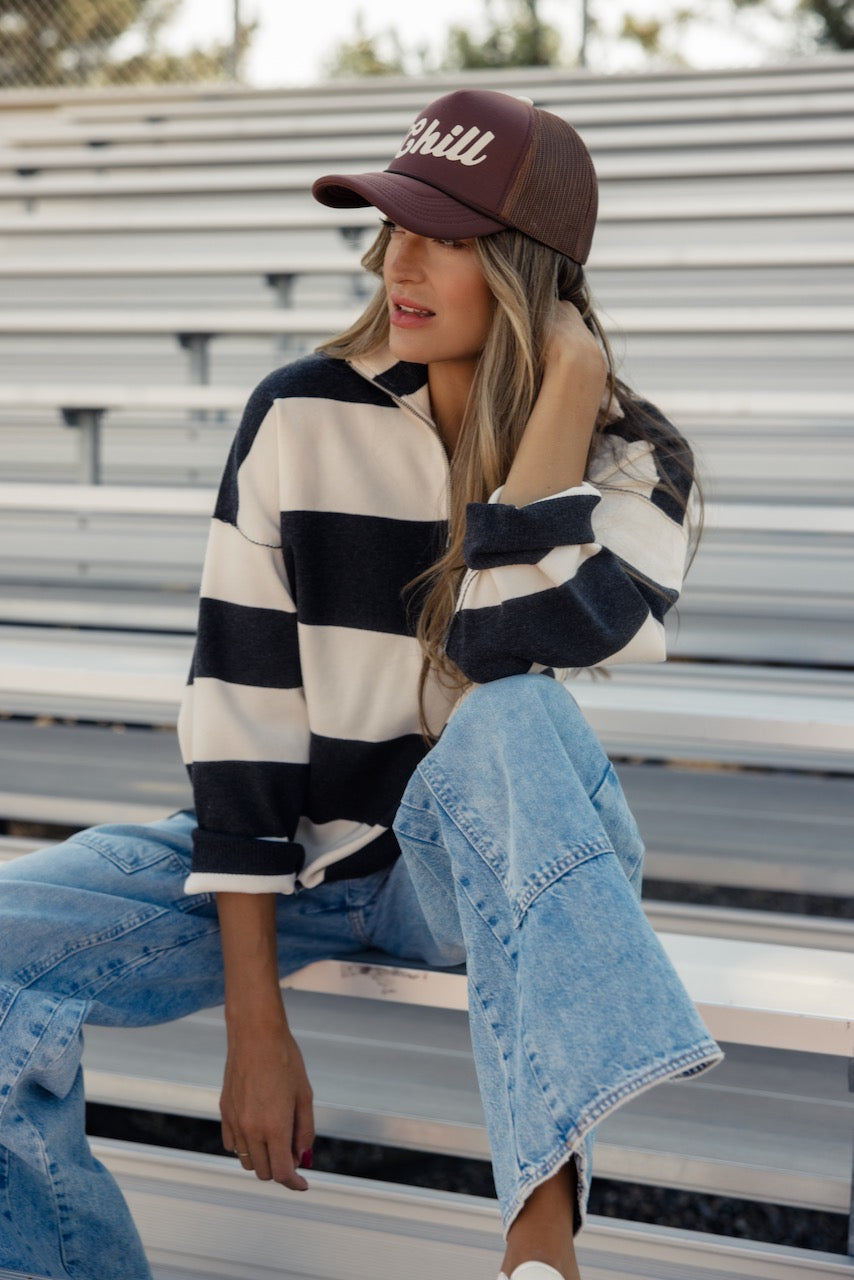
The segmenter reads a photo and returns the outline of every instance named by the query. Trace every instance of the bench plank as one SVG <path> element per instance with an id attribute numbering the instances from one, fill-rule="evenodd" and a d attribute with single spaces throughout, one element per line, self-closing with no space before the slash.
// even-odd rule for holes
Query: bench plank
<path id="1" fill-rule="evenodd" d="M 854 897 L 854 869 L 851 858 L 851 816 L 854 812 L 854 778 L 775 772 L 666 768 L 622 762 L 617 769 L 647 845 L 646 875 L 669 881 Z M 0 719 L 0 775 L 3 779 L 0 814 L 6 818 L 84 826 L 110 821 L 147 821 L 192 804 L 174 733 L 126 729 L 120 737 L 109 726 Z"/>
<path id="2" fill-rule="evenodd" d="M 715 1037 L 725 1042 L 792 1050 L 808 1048 L 812 1052 L 854 1058 L 854 1025 L 849 1014 L 854 1005 L 854 955 L 729 938 L 697 937 L 661 932 L 658 937 Z M 397 963 L 373 953 L 360 959 L 316 962 L 284 981 L 283 986 L 297 990 L 392 1001 L 427 1007 L 460 1010 L 467 1009 L 466 981 L 461 971 L 433 971 L 424 966 Z"/>
<path id="3" fill-rule="evenodd" d="M 0 278 L 111 277 L 259 275 L 307 276 L 312 275 L 354 275 L 362 279 L 364 271 L 356 257 L 348 259 L 338 254 L 284 253 L 273 249 L 261 252 L 244 248 L 220 253 L 146 251 L 123 254 L 112 252 L 71 257 L 64 253 L 34 256 L 0 257 Z M 849 241 L 826 240 L 805 242 L 799 239 L 790 246 L 775 242 L 718 244 L 690 241 L 682 244 L 637 246 L 632 250 L 617 245 L 597 247 L 590 269 L 592 279 L 602 290 L 604 272 L 678 269 L 775 268 L 789 270 L 796 267 L 839 266 L 854 265 L 854 245 Z"/>
<path id="4" fill-rule="evenodd" d="M 321 132 L 314 116 L 314 132 L 297 134 L 286 122 L 261 118 L 267 129 L 251 128 L 251 119 L 245 119 L 240 136 L 231 131 L 229 120 L 214 133 L 209 129 L 138 127 L 130 142 L 113 131 L 101 130 L 96 144 L 78 129 L 77 136 L 66 135 L 61 146 L 46 144 L 31 134 L 23 145 L 0 147 L 0 169 L 29 175 L 36 171 L 93 171 L 215 164 L 234 166 L 281 163 L 385 163 L 395 152 L 412 119 L 402 112 L 374 119 L 370 128 L 357 116 L 327 120 Z M 612 123 L 589 117 L 586 121 L 560 107 L 557 111 L 581 130 L 599 169 L 612 159 L 644 153 L 653 168 L 667 153 L 690 147 L 693 154 L 728 148 L 782 147 L 787 160 L 807 143 L 817 147 L 851 141 L 854 137 L 853 94 L 835 99 L 830 112 L 807 111 L 783 123 L 778 117 L 696 120 L 619 120 Z"/>
<path id="5" fill-rule="evenodd" d="M 197 150 L 184 148 L 184 154 L 197 159 L 169 169 L 169 149 L 147 171 L 123 168 L 111 173 L 109 150 L 93 151 L 87 168 L 97 172 L 66 173 L 55 170 L 29 172 L 30 167 L 10 176 L 0 175 L 0 198 L 38 198 L 217 193 L 228 191 L 308 191 L 324 165 L 371 168 L 384 167 L 400 142 L 400 132 L 383 139 L 352 138 L 342 140 L 333 147 L 297 148 L 294 159 L 279 146 L 271 153 L 268 144 L 260 144 L 265 154 L 253 163 L 236 163 L 234 153 L 219 166 L 215 156 L 229 152 L 228 144 L 210 149 L 203 159 Z M 811 145 L 789 145 L 788 135 L 776 145 L 764 146 L 761 142 L 742 147 L 685 144 L 631 149 L 593 151 L 599 182 L 604 191 L 620 182 L 717 179 L 721 184 L 781 175 L 840 175 L 850 172 L 854 158 L 849 128 L 841 141 L 819 139 Z M 322 152 L 320 169 L 310 156 Z M 237 154 L 252 150 L 252 143 L 245 143 Z M 0 167 L 7 167 L 0 152 Z"/>
<path id="6" fill-rule="evenodd" d="M 572 693 L 610 754 L 654 759 L 711 760 L 779 767 L 795 767 L 854 772 L 851 725 L 854 721 L 854 677 L 849 673 L 803 668 L 796 674 L 738 664 L 717 666 L 677 661 L 658 667 L 611 667 L 609 680 L 580 678 L 571 683 Z M 192 650 L 192 637 L 91 631 L 84 634 L 62 628 L 40 629 L 0 626 L 0 708 L 17 715 L 70 715 L 76 718 L 174 725 Z"/>
<path id="7" fill-rule="evenodd" d="M 848 1212 L 854 1106 L 847 1092 L 847 1062 L 810 1053 L 787 1053 L 730 1045 L 724 1063 L 696 1081 L 667 1083 L 636 1097 L 599 1126 L 597 1147 L 599 1175 Z M 489 1157 L 465 1013 L 419 1004 L 411 994 L 392 1011 L 383 999 L 354 1000 L 293 989 L 285 995 L 291 1020 L 313 1083 L 318 1130 L 328 1136 L 477 1158 Z M 210 1010 L 166 1026 L 138 1029 L 87 1027 L 84 1066 L 89 1098 L 110 1104 L 216 1119 L 226 1043 L 222 1010 Z M 799 1138 L 793 1151 L 792 1122 Z"/>
<path id="8" fill-rule="evenodd" d="M 311 1190 L 306 1196 L 290 1195 L 245 1173 L 233 1159 L 103 1140 L 93 1143 L 95 1155 L 109 1167 L 127 1197 L 158 1280 L 302 1280 L 309 1274 L 316 1280 L 375 1280 L 376 1276 L 406 1275 L 411 1280 L 434 1280 L 438 1276 L 453 1276 L 457 1280 L 483 1280 L 498 1269 L 500 1230 L 496 1202 L 475 1197 L 315 1172 L 310 1176 Z M 588 1280 L 672 1280 L 688 1276 L 696 1280 L 839 1280 L 854 1275 L 854 1260 L 835 1255 L 600 1218 L 592 1215 L 579 1240 L 579 1261 Z"/>
<path id="9" fill-rule="evenodd" d="M 701 906 L 652 900 L 648 898 L 644 902 L 644 909 L 652 927 L 661 932 L 734 938 L 756 942 L 769 942 L 787 946 L 854 951 L 854 921 L 795 915 L 790 913 Z M 45 839 L 0 836 L 0 862 L 5 862 L 45 847 L 50 842 Z M 133 816 L 129 811 L 119 814 L 121 821 L 131 821 Z"/>
<path id="10" fill-rule="evenodd" d="M 354 308 L 275 308 L 263 309 L 235 309 L 216 316 L 203 309 L 137 311 L 69 308 L 0 312 L 0 335 L 14 336 L 61 335 L 238 335 L 249 336 L 300 335 L 313 336 L 340 332 L 354 320 Z M 794 312 L 785 308 L 766 306 L 737 311 L 721 307 L 621 307 L 611 320 L 623 334 L 691 334 L 730 335 L 753 334 L 847 334 L 854 331 L 854 307 L 845 305 L 800 308 Z"/>

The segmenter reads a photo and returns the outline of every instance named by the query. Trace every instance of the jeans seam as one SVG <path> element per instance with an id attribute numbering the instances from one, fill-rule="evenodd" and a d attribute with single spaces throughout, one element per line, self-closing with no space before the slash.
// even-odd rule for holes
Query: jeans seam
<path id="1" fill-rule="evenodd" d="M 50 1189 L 50 1200 L 52 1204 L 57 1236 L 60 1245 L 61 1261 L 65 1270 L 69 1275 L 63 1214 L 58 1201 L 57 1190 L 46 1148 L 40 1131 L 31 1121 L 27 1121 L 27 1126 L 36 1141 L 41 1159 L 42 1173 Z M 0 1149 L 3 1177 L 2 1182 L 4 1199 L 9 1208 L 10 1212 L 14 1212 L 9 1198 L 10 1162 L 13 1153 L 4 1145 Z M 32 1273 L 22 1272 L 13 1272 L 15 1276 L 21 1275 L 22 1280 L 33 1280 Z M 17 1160 L 24 1160 L 20 1155 L 16 1155 Z"/>
<path id="2" fill-rule="evenodd" d="M 45 1145 L 41 1134 L 35 1126 L 30 1125 L 36 1135 L 41 1156 L 44 1172 L 51 1189 L 51 1199 L 53 1206 L 63 1265 L 69 1273 L 69 1260 L 66 1248 L 65 1216 L 62 1211 L 56 1181 L 52 1173 Z"/>
<path id="3" fill-rule="evenodd" d="M 204 936 L 211 929 L 197 930 L 192 937 L 184 936 L 165 945 L 155 947 L 122 963 L 118 963 L 106 973 L 89 980 L 62 995 L 60 999 L 86 999 L 90 1001 L 122 978 L 162 956 Z M 27 979 L 20 975 L 15 975 L 21 989 L 29 989 L 54 968 L 67 959 L 131 933 L 167 913 L 162 909 L 148 917 L 138 919 L 132 927 L 97 936 L 53 959 L 51 963 L 36 971 L 32 977 Z"/>
<path id="4" fill-rule="evenodd" d="M 90 934 L 62 951 L 53 953 L 37 964 L 32 964 L 14 974 L 14 979 L 23 987 L 31 986 L 64 961 L 109 942 L 113 942 L 135 931 L 143 925 L 150 923 L 166 914 L 165 908 L 156 907 L 144 912 L 137 912 L 108 929 L 95 934 Z"/>
<path id="5" fill-rule="evenodd" d="M 607 760 L 605 768 L 598 782 L 588 796 L 591 802 L 593 802 L 608 778 L 613 773 L 616 778 L 616 773 L 611 762 Z"/>
<path id="6" fill-rule="evenodd" d="M 550 864 L 535 876 L 526 880 L 526 892 L 520 897 L 516 910 L 519 916 L 517 927 L 539 896 L 559 880 L 565 877 L 579 867 L 599 857 L 615 853 L 609 843 L 594 842 L 583 846 L 578 846 L 574 852 Z"/>
<path id="7" fill-rule="evenodd" d="M 515 1195 L 503 1218 L 505 1233 L 525 1201 L 529 1188 L 533 1189 L 552 1174 L 566 1156 L 583 1155 L 583 1143 L 586 1136 L 609 1113 L 625 1102 L 667 1080 L 686 1074 L 694 1074 L 715 1064 L 722 1055 L 714 1041 L 704 1040 L 655 1066 L 649 1066 L 639 1071 L 618 1087 L 608 1091 L 587 1107 L 551 1154 L 538 1162 L 536 1175 L 527 1178 L 517 1177 Z"/>
<path id="8" fill-rule="evenodd" d="M 462 837 L 501 886 L 513 916 L 514 925 L 517 929 L 536 898 L 552 884 L 575 868 L 603 854 L 614 853 L 612 846 L 607 840 L 596 840 L 580 843 L 524 882 L 525 891 L 517 897 L 512 893 L 506 880 L 483 854 L 481 844 L 470 832 L 471 824 L 463 825 L 462 816 L 458 817 L 451 806 L 453 799 L 453 792 L 444 778 L 430 779 L 419 765 L 425 784 L 450 821 L 456 828 Z"/>
<path id="9" fill-rule="evenodd" d="M 371 940 L 366 927 L 364 906 L 350 908 L 347 913 L 347 918 L 354 933 L 360 942 L 366 947 L 371 947 Z"/>

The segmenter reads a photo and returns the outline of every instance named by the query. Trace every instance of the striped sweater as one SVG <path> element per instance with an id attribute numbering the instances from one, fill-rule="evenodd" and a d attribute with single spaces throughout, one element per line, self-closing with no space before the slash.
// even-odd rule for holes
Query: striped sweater
<path id="1" fill-rule="evenodd" d="M 230 453 L 214 512 L 203 574 L 196 645 L 179 721 L 179 742 L 192 779 L 198 825 L 187 891 L 288 892 L 329 880 L 363 875 L 392 863 L 399 851 L 391 826 L 406 783 L 426 749 L 419 730 L 418 684 L 421 656 L 409 583 L 440 556 L 446 543 L 449 475 L 446 453 L 431 416 L 424 366 L 371 357 L 348 362 L 312 354 L 268 376 L 250 398 Z M 520 508 L 500 503 L 500 489 L 489 502 L 469 505 L 464 552 L 467 566 L 446 651 L 472 681 L 480 683 L 535 669 L 571 670 L 616 661 L 659 661 L 665 657 L 663 615 L 680 590 L 687 553 L 682 508 L 661 483 L 661 454 L 635 434 L 624 417 L 607 429 L 584 484 Z M 429 724 L 441 727 L 453 707 L 437 681 L 425 693 Z"/>

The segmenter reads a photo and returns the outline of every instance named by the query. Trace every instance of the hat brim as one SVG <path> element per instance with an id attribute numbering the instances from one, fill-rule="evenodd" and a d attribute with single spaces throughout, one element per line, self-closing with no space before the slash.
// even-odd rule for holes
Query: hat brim
<path id="1" fill-rule="evenodd" d="M 507 225 L 470 208 L 421 180 L 389 171 L 382 171 L 354 176 L 328 175 L 317 179 L 311 188 L 314 198 L 326 206 L 337 208 L 373 206 L 407 230 L 426 237 L 448 239 L 461 239 L 491 234 L 506 229 Z"/>

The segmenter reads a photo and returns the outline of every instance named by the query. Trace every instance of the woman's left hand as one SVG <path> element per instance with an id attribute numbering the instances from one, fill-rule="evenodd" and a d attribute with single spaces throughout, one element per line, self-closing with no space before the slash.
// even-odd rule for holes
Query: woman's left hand
<path id="1" fill-rule="evenodd" d="M 505 484 L 501 502 L 520 506 L 582 484 L 591 438 L 596 425 L 606 385 L 607 369 L 605 358 L 595 337 L 586 326 L 577 308 L 569 302 L 556 299 L 545 347 L 542 385 Z"/>
<path id="2" fill-rule="evenodd" d="M 556 375 L 565 379 L 580 410 L 583 402 L 591 415 L 590 428 L 594 426 L 606 385 L 607 367 L 604 355 L 595 336 L 587 327 L 578 309 L 568 301 L 556 300 L 547 336 L 544 357 L 544 380 Z"/>

